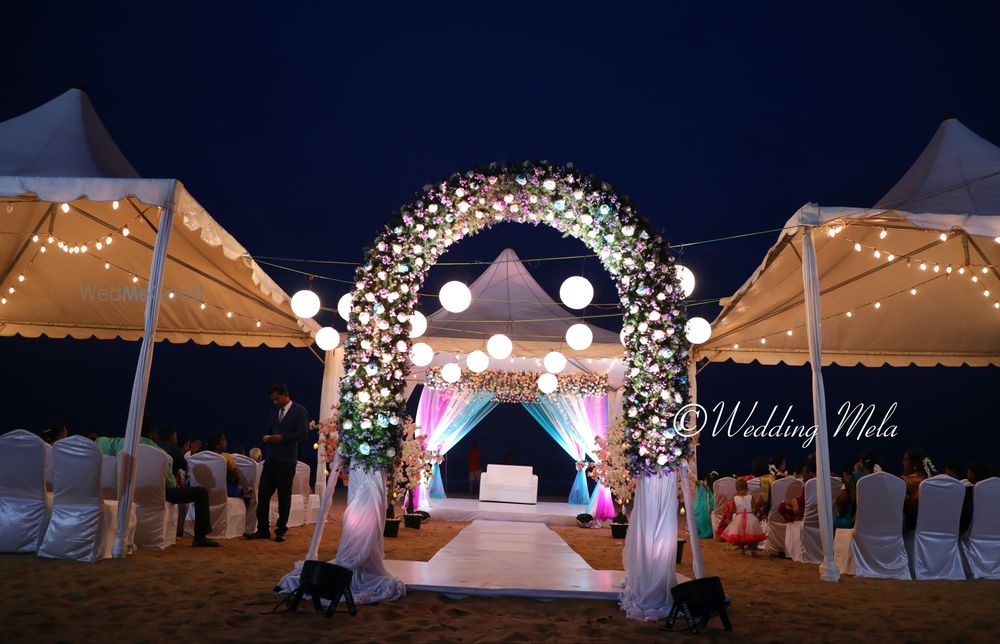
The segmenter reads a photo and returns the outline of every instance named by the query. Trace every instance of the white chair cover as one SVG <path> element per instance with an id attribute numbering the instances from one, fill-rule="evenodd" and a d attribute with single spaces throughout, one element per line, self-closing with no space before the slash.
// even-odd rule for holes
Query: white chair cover
<path id="1" fill-rule="evenodd" d="M 227 463 L 222 456 L 213 452 L 206 451 L 192 455 L 189 460 L 189 472 L 192 486 L 199 486 L 208 489 L 211 524 L 212 528 L 209 536 L 215 538 L 235 538 L 243 535 L 246 523 L 246 506 L 242 499 L 228 497 L 226 482 Z M 189 507 L 185 530 L 192 535 L 195 510 L 193 502 Z"/>
<path id="2" fill-rule="evenodd" d="M 239 470 L 247 481 L 252 485 L 254 492 L 250 504 L 246 509 L 245 532 L 249 534 L 255 533 L 257 525 L 256 510 L 258 501 L 257 496 L 257 492 L 259 488 L 261 469 L 258 463 L 249 457 L 234 453 L 233 457 Z"/>
<path id="3" fill-rule="evenodd" d="M 722 477 L 713 484 L 713 490 L 714 508 L 711 517 L 713 535 L 717 532 L 719 524 L 722 518 L 724 506 L 735 494 L 735 479 L 732 477 Z"/>
<path id="4" fill-rule="evenodd" d="M 0 436 L 0 553 L 35 553 L 45 532 L 49 513 L 44 476 L 48 446 L 41 438 L 25 430 L 15 430 Z"/>
<path id="5" fill-rule="evenodd" d="M 911 571 L 915 579 L 924 580 L 937 579 L 964 580 L 966 576 L 963 567 L 958 543 L 960 517 L 965 495 L 965 486 L 959 481 L 947 475 L 941 474 L 921 481 L 919 491 L 919 507 L 916 527 L 914 532 L 905 537 Z"/>
<path id="6" fill-rule="evenodd" d="M 134 499 L 135 504 L 136 524 L 133 540 L 136 547 L 162 550 L 174 544 L 176 540 L 178 509 L 177 505 L 166 501 L 165 494 L 166 474 L 172 466 L 172 458 L 165 452 L 148 444 L 140 444 L 136 470 L 136 477 Z"/>
<path id="7" fill-rule="evenodd" d="M 962 555 L 971 578 L 1000 579 L 1000 478 L 992 477 L 975 484 L 973 491 L 973 517 L 970 527 L 960 542 Z"/>
<path id="8" fill-rule="evenodd" d="M 771 507 L 767 518 L 768 536 L 765 547 L 768 552 L 785 553 L 786 531 L 787 523 L 778 511 L 779 506 L 782 501 L 790 501 L 798 496 L 802 490 L 802 481 L 794 478 L 788 477 L 773 482 L 771 487 L 770 498 Z"/>
<path id="9" fill-rule="evenodd" d="M 863 476 L 857 483 L 857 506 L 854 529 L 838 529 L 835 541 L 835 558 L 841 573 L 858 576 L 903 579 L 911 579 L 908 560 L 902 533 L 905 484 L 901 479 L 889 473 L 881 472 Z"/>
<path id="10" fill-rule="evenodd" d="M 755 478 L 747 480 L 749 494 L 757 500 L 759 500 L 761 483 L 759 477 Z"/>
<path id="11" fill-rule="evenodd" d="M 115 536 L 117 508 L 117 501 L 102 500 L 101 484 L 102 452 L 94 442 L 82 436 L 73 436 L 57 442 L 52 449 L 54 496 L 52 515 L 38 552 L 39 557 L 66 558 L 89 562 L 110 557 Z"/>
<path id="12" fill-rule="evenodd" d="M 302 462 L 297 462 L 295 474 L 293 479 L 290 510 L 286 528 L 300 527 L 305 524 L 306 516 L 306 505 L 309 499 L 310 491 L 308 483 L 309 479 L 309 466 Z M 269 516 L 272 529 L 276 526 L 279 512 L 278 508 L 277 493 L 271 499 Z"/>
<path id="13" fill-rule="evenodd" d="M 816 478 L 812 478 L 805 483 L 805 501 L 803 519 L 786 525 L 785 540 L 786 554 L 795 561 L 806 563 L 820 563 L 823 559 L 823 552 L 820 532 L 819 517 L 817 503 Z M 829 481 L 831 490 L 831 498 L 836 498 L 843 486 L 842 480 L 832 476 Z"/>

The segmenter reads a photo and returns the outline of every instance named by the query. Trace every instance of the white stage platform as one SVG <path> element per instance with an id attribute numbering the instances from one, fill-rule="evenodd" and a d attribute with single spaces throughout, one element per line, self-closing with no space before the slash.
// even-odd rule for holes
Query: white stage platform
<path id="1" fill-rule="evenodd" d="M 448 498 L 444 499 L 431 499 L 428 511 L 433 518 L 448 521 L 460 521 L 469 522 L 479 520 L 543 523 L 547 525 L 576 525 L 576 515 L 586 512 L 587 506 L 550 502 L 540 502 L 534 505 L 491 502 L 482 502 L 476 499 Z"/>
<path id="2" fill-rule="evenodd" d="M 624 571 L 595 570 L 562 539 L 539 520 L 515 521 L 475 520 L 427 562 L 386 560 L 385 565 L 390 573 L 405 583 L 408 589 L 439 592 L 454 597 L 474 595 L 484 596 L 516 596 L 543 599 L 571 598 L 616 600 L 623 587 Z M 433 516 L 440 516 L 432 506 Z M 465 500 L 473 505 L 479 501 Z"/>

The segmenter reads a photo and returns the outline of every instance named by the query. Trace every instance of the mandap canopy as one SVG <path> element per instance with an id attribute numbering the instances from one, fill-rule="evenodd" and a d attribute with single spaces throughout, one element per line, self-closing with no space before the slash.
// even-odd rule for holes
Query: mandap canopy
<path id="1" fill-rule="evenodd" d="M 0 124 L 0 335 L 142 340 L 126 432 L 126 454 L 135 454 L 155 340 L 250 346 L 310 346 L 318 326 L 311 320 L 299 320 L 291 313 L 288 295 L 249 257 L 245 249 L 196 202 L 177 179 L 141 179 L 107 132 L 84 92 L 74 89 L 25 114 Z M 134 459 L 121 469 L 121 499 L 115 555 L 123 555 L 124 528 L 134 484 Z"/>
<path id="2" fill-rule="evenodd" d="M 713 324 L 713 337 L 696 352 L 699 360 L 770 364 L 813 365 L 818 461 L 821 473 L 828 470 L 824 397 L 820 364 L 879 366 L 985 366 L 1000 363 L 1000 149 L 953 119 L 945 120 L 916 162 L 874 208 L 804 206 L 791 218 L 757 270 L 734 295 L 723 302 L 723 309 Z M 837 578 L 832 558 L 832 527 L 829 509 L 829 486 L 820 486 L 820 515 L 829 518 L 824 531 L 824 578 Z"/>

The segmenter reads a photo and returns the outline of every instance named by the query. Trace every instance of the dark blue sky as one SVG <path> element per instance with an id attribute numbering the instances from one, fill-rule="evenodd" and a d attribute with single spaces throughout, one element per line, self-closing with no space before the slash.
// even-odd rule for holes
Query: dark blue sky
<path id="1" fill-rule="evenodd" d="M 931 7 L 870 3 L 824 10 L 795 3 L 617 6 L 624 3 L 344 3 L 302 6 L 273 3 L 34 3 L 0 4 L 0 38 L 5 74 L 0 120 L 22 113 L 74 86 L 83 85 L 118 144 L 144 177 L 179 177 L 208 210 L 252 252 L 262 255 L 357 259 L 383 222 L 421 186 L 460 169 L 502 159 L 543 159 L 573 163 L 625 192 L 675 243 L 778 227 L 802 204 L 872 205 L 907 168 L 946 115 L 955 115 L 985 138 L 1000 143 L 1000 53 L 997 3 L 955 3 Z M 223 428 L 235 444 L 251 441 L 268 409 L 264 386 L 284 378 L 316 417 L 321 367 L 307 351 L 159 345 L 156 350 L 148 409 L 163 423 L 197 434 Z M 877 442 L 893 467 L 908 445 L 921 445 L 940 460 L 984 455 L 1000 461 L 992 394 L 999 382 L 996 369 L 842 369 L 826 370 L 831 409 L 846 400 L 898 405 L 899 438 Z M 122 433 L 138 344 L 2 339 L 3 429 L 63 416 L 79 431 Z M 805 368 L 711 365 L 698 382 L 703 400 L 794 405 L 796 420 L 811 418 L 808 372 Z M 697 298 L 730 295 L 756 266 L 775 235 L 692 248 L 681 257 L 698 275 Z M 525 413 L 499 410 L 478 431 L 486 460 L 499 460 L 508 442 L 517 460 L 551 471 L 573 468 Z M 490 259 L 507 245 L 524 257 L 579 253 L 583 247 L 552 232 L 506 226 L 457 246 L 446 259 Z M 701 453 L 702 464 L 746 471 L 751 456 L 784 448 L 795 461 L 803 450 L 772 442 L 706 438 Z M 532 269 L 551 293 L 578 266 L 546 264 Z M 476 270 L 436 268 L 430 275 L 430 290 L 452 277 L 474 278 Z M 857 442 L 834 442 L 835 467 L 857 455 Z M 304 286 L 305 280 L 275 269 L 269 271 L 289 292 Z M 318 286 L 330 306 L 344 291 L 334 285 Z M 598 300 L 613 298 L 610 280 L 599 277 Z M 329 268 L 325 273 L 350 280 L 350 269 Z M 698 313 L 712 320 L 717 308 L 705 305 Z M 594 277 L 599 267 L 592 259 L 584 268 Z"/>

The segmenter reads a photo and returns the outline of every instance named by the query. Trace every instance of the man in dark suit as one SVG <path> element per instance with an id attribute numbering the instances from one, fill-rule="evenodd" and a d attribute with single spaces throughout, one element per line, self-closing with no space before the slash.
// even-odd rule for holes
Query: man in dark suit
<path id="1" fill-rule="evenodd" d="M 257 532 L 245 536 L 249 539 L 270 539 L 270 500 L 276 489 L 278 495 L 278 518 L 275 530 L 275 541 L 284 541 L 291 504 L 292 486 L 298 459 L 299 441 L 307 441 L 308 423 L 308 413 L 304 406 L 293 402 L 290 398 L 287 386 L 283 383 L 274 383 L 269 389 L 271 400 L 275 408 L 269 415 L 266 426 L 266 433 L 262 438 L 267 450 L 259 484 L 257 512 Z"/>

